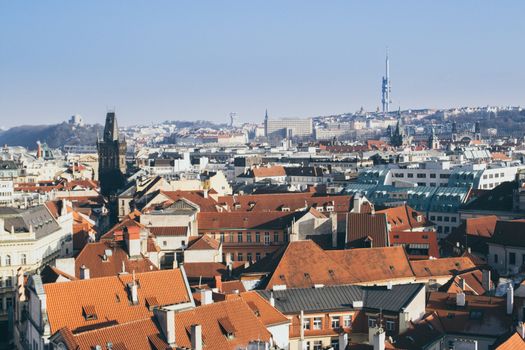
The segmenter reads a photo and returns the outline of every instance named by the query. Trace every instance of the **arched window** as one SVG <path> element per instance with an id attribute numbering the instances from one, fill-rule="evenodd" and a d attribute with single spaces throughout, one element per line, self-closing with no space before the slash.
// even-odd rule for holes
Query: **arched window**
<path id="1" fill-rule="evenodd" d="M 11 264 L 11 257 L 10 255 L 6 255 L 5 261 L 5 265 L 8 266 L 12 265 Z"/>

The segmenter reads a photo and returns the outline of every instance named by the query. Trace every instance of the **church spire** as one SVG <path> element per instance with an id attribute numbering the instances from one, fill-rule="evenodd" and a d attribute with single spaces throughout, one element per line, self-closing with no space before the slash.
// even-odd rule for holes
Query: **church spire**
<path id="1" fill-rule="evenodd" d="M 115 112 L 108 112 L 106 116 L 106 119 L 104 133 L 104 141 L 107 142 L 113 141 L 117 141 L 119 140 L 119 136 L 117 120 L 115 114 Z"/>

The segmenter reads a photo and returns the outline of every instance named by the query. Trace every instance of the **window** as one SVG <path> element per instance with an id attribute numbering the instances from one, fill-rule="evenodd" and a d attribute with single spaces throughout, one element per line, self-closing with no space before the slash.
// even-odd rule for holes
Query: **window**
<path id="1" fill-rule="evenodd" d="M 512 265 L 516 265 L 516 254 L 514 252 L 510 252 L 509 255 L 509 264 Z"/>
<path id="2" fill-rule="evenodd" d="M 238 253 L 238 261 L 243 261 L 243 253 Z"/>
<path id="3" fill-rule="evenodd" d="M 269 232 L 265 232 L 264 237 L 264 243 L 266 244 L 270 244 L 270 234 Z"/>
<path id="4" fill-rule="evenodd" d="M 424 173 L 418 173 L 417 176 L 417 178 L 426 178 L 426 174 Z"/>
<path id="5" fill-rule="evenodd" d="M 409 178 L 413 178 L 414 176 L 414 174 L 412 173 L 408 173 L 407 176 Z"/>
<path id="6" fill-rule="evenodd" d="M 494 262 L 497 264 L 499 262 L 499 258 L 498 254 L 495 254 L 494 257 Z"/>
<path id="7" fill-rule="evenodd" d="M 260 232 L 256 232 L 255 235 L 255 241 L 256 243 L 260 243 Z"/>
<path id="8" fill-rule="evenodd" d="M 445 222 L 449 222 L 450 221 L 450 217 L 446 216 L 445 215 L 444 220 Z"/>
<path id="9" fill-rule="evenodd" d="M 8 288 L 12 287 L 12 277 L 10 276 L 6 276 L 5 282 L 5 286 Z"/>
<path id="10" fill-rule="evenodd" d="M 435 218 L 435 216 L 430 216 L 430 220 L 433 221 L 435 221 L 436 216 Z"/>
<path id="11" fill-rule="evenodd" d="M 237 237 L 237 241 L 240 243 L 244 242 L 243 241 L 243 237 L 242 232 L 238 232 Z"/>
<path id="12" fill-rule="evenodd" d="M 331 328 L 336 329 L 340 327 L 340 317 L 338 316 L 333 316 L 335 317 L 331 317 Z"/>
<path id="13" fill-rule="evenodd" d="M 234 237 L 233 233 L 230 232 L 229 235 L 229 242 L 232 243 L 234 242 Z"/>
<path id="14" fill-rule="evenodd" d="M 220 241 L 222 244 L 225 240 L 225 236 L 224 232 L 220 232 Z"/>
<path id="15" fill-rule="evenodd" d="M 251 262 L 252 260 L 252 253 L 247 253 L 247 261 Z"/>
<path id="16" fill-rule="evenodd" d="M 368 319 L 368 327 L 371 328 L 375 328 L 377 326 L 377 322 L 376 318 L 372 317 L 369 316 Z"/>
<path id="17" fill-rule="evenodd" d="M 313 320 L 313 328 L 314 330 L 318 330 L 322 329 L 322 318 L 320 317 L 315 317 Z"/>
<path id="18" fill-rule="evenodd" d="M 164 240 L 163 242 L 163 246 L 167 246 L 167 241 Z"/>
<path id="19" fill-rule="evenodd" d="M 274 242 L 279 242 L 279 234 L 278 232 L 274 232 Z"/>
<path id="20" fill-rule="evenodd" d="M 457 222 L 457 218 L 455 217 L 451 217 L 451 222 Z"/>
<path id="21" fill-rule="evenodd" d="M 395 331 L 395 322 L 391 320 L 387 320 L 386 323 L 386 330 L 389 331 Z"/>
<path id="22" fill-rule="evenodd" d="M 303 321 L 303 329 L 306 330 L 310 330 L 310 319 L 308 318 L 304 318 Z"/>
<path id="23" fill-rule="evenodd" d="M 247 232 L 246 234 L 246 238 L 248 239 L 246 239 L 247 243 L 252 243 L 252 237 L 251 232 Z"/>
<path id="24" fill-rule="evenodd" d="M 331 341 L 331 347 L 334 349 L 339 349 L 339 339 L 337 338 L 332 338 Z"/>
<path id="25" fill-rule="evenodd" d="M 346 328 L 350 328 L 352 325 L 352 316 L 350 315 L 347 315 L 343 316 L 343 327 Z"/>
<path id="26" fill-rule="evenodd" d="M 440 174 L 440 179 L 446 179 L 450 177 L 450 174 Z"/>
<path id="27" fill-rule="evenodd" d="M 255 256 L 256 256 L 256 261 L 259 261 L 261 259 L 261 255 L 258 251 Z"/>
<path id="28" fill-rule="evenodd" d="M 322 341 L 318 340 L 317 340 L 313 342 L 313 350 L 322 350 L 323 348 Z"/>
<path id="29" fill-rule="evenodd" d="M 6 255 L 5 262 L 5 266 L 10 266 L 11 264 L 11 257 L 10 255 Z"/>
<path id="30" fill-rule="evenodd" d="M 435 173 L 431 173 L 430 176 L 430 178 L 436 178 L 436 174 Z"/>

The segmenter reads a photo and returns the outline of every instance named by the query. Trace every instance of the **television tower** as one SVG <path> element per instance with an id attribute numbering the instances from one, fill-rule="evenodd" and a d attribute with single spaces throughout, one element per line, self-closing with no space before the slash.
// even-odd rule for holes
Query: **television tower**
<path id="1" fill-rule="evenodd" d="M 384 115 L 386 116 L 389 112 L 389 106 L 391 102 L 390 96 L 391 88 L 389 74 L 389 64 L 388 49 L 386 53 L 385 70 L 385 75 L 382 79 L 382 110 Z"/>

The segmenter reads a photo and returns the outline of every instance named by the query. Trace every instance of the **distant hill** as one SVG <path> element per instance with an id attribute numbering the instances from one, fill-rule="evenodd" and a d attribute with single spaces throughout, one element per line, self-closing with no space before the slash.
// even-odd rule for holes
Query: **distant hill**
<path id="1" fill-rule="evenodd" d="M 35 149 L 37 140 L 45 144 L 52 148 L 61 148 L 65 145 L 95 145 L 97 137 L 97 131 L 101 136 L 103 132 L 103 126 L 98 124 L 94 125 L 88 125 L 80 127 L 64 122 L 64 123 L 52 125 L 22 126 L 14 127 L 0 133 L 0 145 L 6 144 L 10 146 L 22 146 L 31 149 Z"/>

